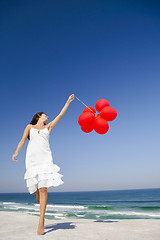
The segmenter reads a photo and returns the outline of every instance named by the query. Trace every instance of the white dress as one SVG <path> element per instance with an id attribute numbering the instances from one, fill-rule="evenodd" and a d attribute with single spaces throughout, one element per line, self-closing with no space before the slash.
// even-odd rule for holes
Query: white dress
<path id="1" fill-rule="evenodd" d="M 27 147 L 26 154 L 26 158 L 25 162 L 26 170 L 24 177 L 28 190 L 30 194 L 34 193 L 38 188 L 45 187 L 58 186 L 64 183 L 61 179 L 63 175 L 59 173 L 60 167 L 53 163 L 53 159 L 52 154 L 50 147 L 49 140 L 49 131 L 46 127 L 43 129 L 30 128 L 30 140 Z"/>

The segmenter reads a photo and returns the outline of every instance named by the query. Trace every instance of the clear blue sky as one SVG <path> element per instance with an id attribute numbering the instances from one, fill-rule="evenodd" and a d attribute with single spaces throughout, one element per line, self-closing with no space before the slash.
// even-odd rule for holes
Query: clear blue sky
<path id="1" fill-rule="evenodd" d="M 94 107 L 97 100 L 104 97 L 117 110 L 118 116 L 114 121 L 109 123 L 110 128 L 107 134 L 99 135 L 94 131 L 89 134 L 82 132 L 78 124 L 78 118 L 85 107 L 76 99 L 71 103 L 66 113 L 52 131 L 50 138 L 50 144 L 53 155 L 54 161 L 60 168 L 60 173 L 64 175 L 63 179 L 64 184 L 56 188 L 52 187 L 47 191 L 75 191 L 125 189 L 160 187 L 160 177 L 159 173 L 160 165 L 159 155 L 160 111 L 159 105 L 160 99 L 160 72 L 159 68 L 160 50 L 159 46 L 160 40 L 160 17 L 159 13 L 160 5 L 157 1 L 140 1 L 117 0 L 109 1 L 95 0 L 67 1 L 63 0 L 55 1 L 9 1 L 0 2 L 0 73 L 1 85 L 0 89 L 1 111 L 0 125 L 1 123 L 0 154 L 1 171 L 0 178 L 0 192 L 28 192 L 24 178 L 25 170 L 25 156 L 28 139 L 18 155 L 18 162 L 12 161 L 12 157 L 23 134 L 25 128 L 30 122 L 34 114 L 39 111 L 44 111 L 49 117 L 49 122 L 59 114 L 69 96 L 73 93 L 87 105 Z"/>

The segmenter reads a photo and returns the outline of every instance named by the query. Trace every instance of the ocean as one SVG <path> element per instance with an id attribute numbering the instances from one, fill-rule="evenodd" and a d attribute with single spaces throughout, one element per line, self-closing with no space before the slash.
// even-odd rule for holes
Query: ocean
<path id="1" fill-rule="evenodd" d="M 48 192 L 48 199 L 45 216 L 46 219 L 67 219 L 71 218 L 80 219 L 82 218 L 87 219 L 103 220 L 106 219 L 160 219 L 160 188 L 156 189 L 147 189 L 129 190 L 95 191 L 73 192 Z M 0 211 L 4 211 L 21 212 L 28 214 L 35 215 L 39 216 L 40 212 L 40 205 L 36 201 L 36 194 L 32 195 L 28 193 L 0 193 Z"/>

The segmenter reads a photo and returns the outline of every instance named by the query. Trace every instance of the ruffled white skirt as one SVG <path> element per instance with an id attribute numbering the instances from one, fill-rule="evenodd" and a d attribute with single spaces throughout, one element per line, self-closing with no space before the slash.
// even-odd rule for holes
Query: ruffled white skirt
<path id="1" fill-rule="evenodd" d="M 29 193 L 31 194 L 37 191 L 37 189 L 44 187 L 58 186 L 64 183 L 61 178 L 63 177 L 63 175 L 59 173 L 60 167 L 55 164 L 53 164 L 52 162 L 48 164 L 39 165 L 32 167 L 26 170 L 26 172 L 24 176 L 25 181 L 26 179 L 26 183 Z"/>

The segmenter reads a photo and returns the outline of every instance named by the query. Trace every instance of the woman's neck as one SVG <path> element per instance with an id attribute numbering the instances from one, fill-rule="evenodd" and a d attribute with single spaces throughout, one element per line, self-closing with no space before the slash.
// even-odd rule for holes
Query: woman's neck
<path id="1" fill-rule="evenodd" d="M 40 127 L 44 127 L 44 123 L 40 124 L 36 124 L 36 126 Z"/>

